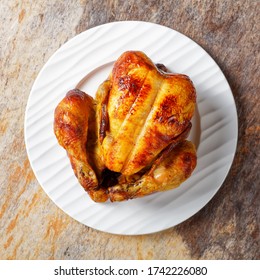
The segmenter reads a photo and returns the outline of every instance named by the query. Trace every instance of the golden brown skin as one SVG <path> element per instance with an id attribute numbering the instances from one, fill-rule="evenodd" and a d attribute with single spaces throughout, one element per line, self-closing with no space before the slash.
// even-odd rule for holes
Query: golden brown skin
<path id="1" fill-rule="evenodd" d="M 108 198 L 112 201 L 120 201 L 144 196 L 154 192 L 163 191 L 177 187 L 190 176 L 196 165 L 196 151 L 194 145 L 186 139 L 191 128 L 190 121 L 194 112 L 196 99 L 196 92 L 190 79 L 184 75 L 167 73 L 160 67 L 156 67 L 153 63 L 144 53 L 136 51 L 128 51 L 121 55 L 115 63 L 109 78 L 99 86 L 95 100 L 79 90 L 70 91 L 64 99 L 60 102 L 55 111 L 54 131 L 60 145 L 66 149 L 74 171 L 80 183 L 95 202 L 105 202 Z"/>
<path id="2" fill-rule="evenodd" d="M 149 171 L 145 173 L 142 177 L 137 180 L 133 182 L 128 183 L 123 183 L 113 186 L 109 188 L 109 197 L 111 201 L 121 201 L 141 197 L 157 192 L 165 191 L 176 188 L 190 176 L 196 165 L 196 150 L 194 144 L 191 142 L 186 140 L 181 142 L 176 146 L 167 148 L 162 154 L 154 163 Z"/>
<path id="3" fill-rule="evenodd" d="M 54 132 L 59 143 L 67 152 L 69 158 L 74 172 L 80 183 L 83 187 L 95 201 L 103 202 L 107 200 L 107 196 L 106 191 L 102 189 L 100 190 L 98 186 L 98 179 L 93 169 L 89 163 L 88 154 L 86 148 L 87 139 L 88 135 L 89 121 L 93 105 L 93 99 L 89 96 L 79 90 L 75 89 L 68 92 L 66 96 L 58 105 L 55 110 L 54 119 Z"/>
<path id="4" fill-rule="evenodd" d="M 171 143 L 172 139 L 181 133 L 189 124 L 195 110 L 196 96 L 195 89 L 191 81 L 187 76 L 178 74 L 170 74 L 160 71 L 144 53 L 140 52 L 128 51 L 121 55 L 115 64 L 109 79 L 106 83 L 110 82 L 109 91 L 103 94 L 106 105 L 105 120 L 109 120 L 109 125 L 103 124 L 108 128 L 104 138 L 104 132 L 101 138 L 104 163 L 108 169 L 127 175 L 132 175 L 144 168 L 166 147 Z"/>

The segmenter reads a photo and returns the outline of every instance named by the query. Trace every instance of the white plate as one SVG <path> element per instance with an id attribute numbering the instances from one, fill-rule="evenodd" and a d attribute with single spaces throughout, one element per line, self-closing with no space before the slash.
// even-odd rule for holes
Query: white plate
<path id="1" fill-rule="evenodd" d="M 110 23 L 90 29 L 78 35 L 63 45 L 48 61 L 39 74 L 33 86 L 28 101 L 25 119 L 25 139 L 28 156 L 34 172 L 39 182 L 45 191 L 56 204 L 69 215 L 80 222 L 93 228 L 110 233 L 131 235 L 153 233 L 169 228 L 178 224 L 189 218 L 202 208 L 215 194 L 222 184 L 231 166 L 236 149 L 237 137 L 237 113 L 231 90 L 222 72 L 210 56 L 199 46 L 189 38 L 171 29 L 151 23 L 127 21 Z M 197 146 L 198 164 L 192 176 L 178 188 L 167 192 L 154 194 L 147 197 L 119 203 L 112 203 L 108 202 L 101 204 L 92 202 L 75 177 L 64 149 L 59 146 L 53 132 L 53 122 L 54 110 L 58 103 L 65 95 L 68 90 L 72 89 L 84 76 L 88 75 L 82 89 L 94 97 L 98 85 L 108 76 L 114 62 L 125 50 L 140 50 L 144 52 L 156 63 L 163 63 L 173 72 L 188 74 L 193 81 L 197 90 L 197 111 L 193 119 L 193 126 L 190 138 Z"/>

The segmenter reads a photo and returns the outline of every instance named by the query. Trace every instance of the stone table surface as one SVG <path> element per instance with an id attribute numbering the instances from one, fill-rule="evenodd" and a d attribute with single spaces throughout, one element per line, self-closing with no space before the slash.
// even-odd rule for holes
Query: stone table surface
<path id="1" fill-rule="evenodd" d="M 259 236 L 259 200 L 259 135 L 260 131 L 259 114 L 259 66 L 260 2 L 251 0 L 231 1 L 174 1 L 146 0 L 142 1 L 124 0 L 91 1 L 83 0 L 79 1 L 47 0 L 39 1 L 1 0 L 0 6 L 0 128 L 0 259 L 260 259 Z M 139 20 L 153 22 L 167 26 L 183 33 L 198 43 L 212 56 L 222 69 L 231 87 L 238 111 L 239 135 L 236 155 L 231 169 L 223 185 L 215 196 L 201 211 L 178 226 L 158 233 L 138 236 L 126 236 L 114 235 L 98 231 L 83 225 L 69 217 L 50 200 L 37 181 L 28 160 L 24 142 L 24 115 L 28 97 L 36 76 L 52 54 L 65 42 L 82 31 L 101 24 L 121 20 Z"/>

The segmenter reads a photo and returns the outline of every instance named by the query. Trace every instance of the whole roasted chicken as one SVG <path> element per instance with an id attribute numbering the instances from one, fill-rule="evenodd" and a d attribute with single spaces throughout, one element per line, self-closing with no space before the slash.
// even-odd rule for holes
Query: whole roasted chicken
<path id="1" fill-rule="evenodd" d="M 192 82 L 186 75 L 168 73 L 164 66 L 155 64 L 141 51 L 127 51 L 121 55 L 115 63 L 108 79 L 99 86 L 95 99 L 78 89 L 71 90 L 58 105 L 55 110 L 54 131 L 60 145 L 66 150 L 75 174 L 80 183 L 94 201 L 103 202 L 109 199 L 113 202 L 136 198 L 157 192 L 172 189 L 177 187 L 190 176 L 196 165 L 196 150 L 194 144 L 186 139 L 191 128 L 191 119 L 194 113 L 196 101 L 196 92 Z"/>

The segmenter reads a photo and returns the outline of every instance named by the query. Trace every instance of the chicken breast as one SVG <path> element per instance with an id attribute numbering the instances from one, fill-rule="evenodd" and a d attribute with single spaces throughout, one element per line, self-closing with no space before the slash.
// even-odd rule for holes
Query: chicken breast
<path id="1" fill-rule="evenodd" d="M 144 53 L 140 52 L 128 51 L 121 55 L 114 65 L 112 72 L 106 82 L 107 88 L 107 92 L 103 92 L 103 108 L 106 107 L 102 112 L 103 116 L 101 119 L 106 130 L 101 136 L 103 159 L 107 168 L 113 171 L 121 173 L 125 175 L 131 175 L 137 173 L 146 166 L 166 147 L 171 143 L 173 139 L 184 131 L 189 124 L 195 110 L 196 94 L 193 84 L 187 76 L 178 74 L 170 74 L 160 71 Z"/>

